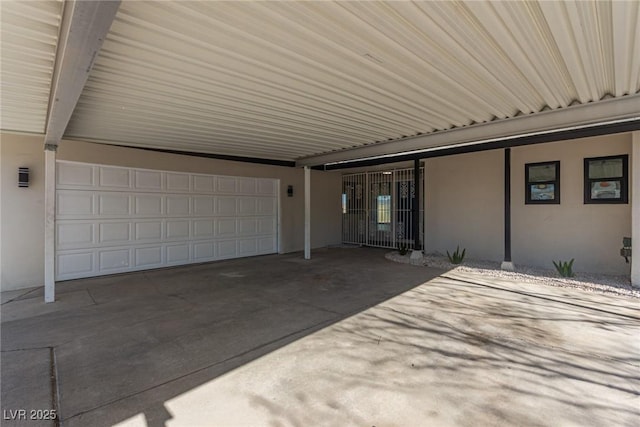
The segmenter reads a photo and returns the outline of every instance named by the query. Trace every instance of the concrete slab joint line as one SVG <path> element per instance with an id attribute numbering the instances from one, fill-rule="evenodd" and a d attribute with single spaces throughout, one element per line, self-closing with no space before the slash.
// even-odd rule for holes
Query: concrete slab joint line
<path id="1" fill-rule="evenodd" d="M 53 423 L 55 427 L 59 427 L 61 420 L 59 395 L 58 378 L 56 359 L 54 347 L 50 347 L 51 373 L 51 407 L 55 412 L 55 417 Z"/>

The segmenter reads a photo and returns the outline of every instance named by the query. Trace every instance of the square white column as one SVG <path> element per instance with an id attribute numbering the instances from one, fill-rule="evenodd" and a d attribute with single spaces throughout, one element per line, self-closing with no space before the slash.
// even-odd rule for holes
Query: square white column
<path id="1" fill-rule="evenodd" d="M 633 286 L 640 287 L 640 131 L 636 131 L 632 133 L 631 171 L 631 177 L 630 181 L 631 187 L 631 207 L 632 245 L 631 268 L 631 282 Z"/>

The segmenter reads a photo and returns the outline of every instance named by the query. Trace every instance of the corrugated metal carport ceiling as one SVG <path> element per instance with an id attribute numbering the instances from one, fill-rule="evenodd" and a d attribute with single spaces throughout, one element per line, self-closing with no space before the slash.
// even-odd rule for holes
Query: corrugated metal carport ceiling
<path id="1" fill-rule="evenodd" d="M 640 2 L 294 2 L 167 2 L 123 1 L 66 132 L 66 137 L 146 147 L 292 160 L 301 157 L 501 119 L 637 93 L 640 88 Z"/>
<path id="2" fill-rule="evenodd" d="M 0 129 L 24 132 L 44 133 L 51 86 L 62 11 L 62 1 L 14 1 L 0 0 L 1 33 L 0 42 L 1 61 L 0 118 Z"/>

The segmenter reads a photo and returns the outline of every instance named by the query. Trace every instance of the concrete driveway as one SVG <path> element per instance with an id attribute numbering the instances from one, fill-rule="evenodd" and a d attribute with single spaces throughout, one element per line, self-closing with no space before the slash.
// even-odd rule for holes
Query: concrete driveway
<path id="1" fill-rule="evenodd" d="M 262 257 L 63 283 L 59 284 L 59 303 L 43 305 L 40 291 L 2 294 L 2 425 L 56 425 L 50 421 L 16 420 L 16 410 L 56 409 L 63 426 L 139 425 L 144 426 L 238 425 L 267 426 L 351 425 L 358 426 L 637 426 L 640 422 L 640 308 L 638 299 L 595 294 L 579 290 L 484 279 L 472 275 L 393 263 L 384 259 L 384 249 L 333 249 L 314 252 L 314 259 L 305 262 L 298 254 Z"/>

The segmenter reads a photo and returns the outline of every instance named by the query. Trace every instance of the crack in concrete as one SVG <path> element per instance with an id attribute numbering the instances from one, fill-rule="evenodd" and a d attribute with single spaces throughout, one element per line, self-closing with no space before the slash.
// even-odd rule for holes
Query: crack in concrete
<path id="1" fill-rule="evenodd" d="M 43 350 L 50 349 L 53 347 L 47 346 L 43 347 L 41 347 L 25 348 L 14 349 L 6 350 L 1 350 L 0 353 L 4 353 L 22 351 L 39 350 Z"/>
<path id="2" fill-rule="evenodd" d="M 98 305 L 98 303 L 96 301 L 88 288 L 85 288 L 86 291 L 92 301 L 94 305 Z"/>
<path id="3" fill-rule="evenodd" d="M 38 287 L 33 289 L 32 289 L 25 292 L 1 304 L 0 305 L 4 305 L 14 301 L 18 300 L 23 297 L 31 293 L 38 291 L 40 288 Z"/>

